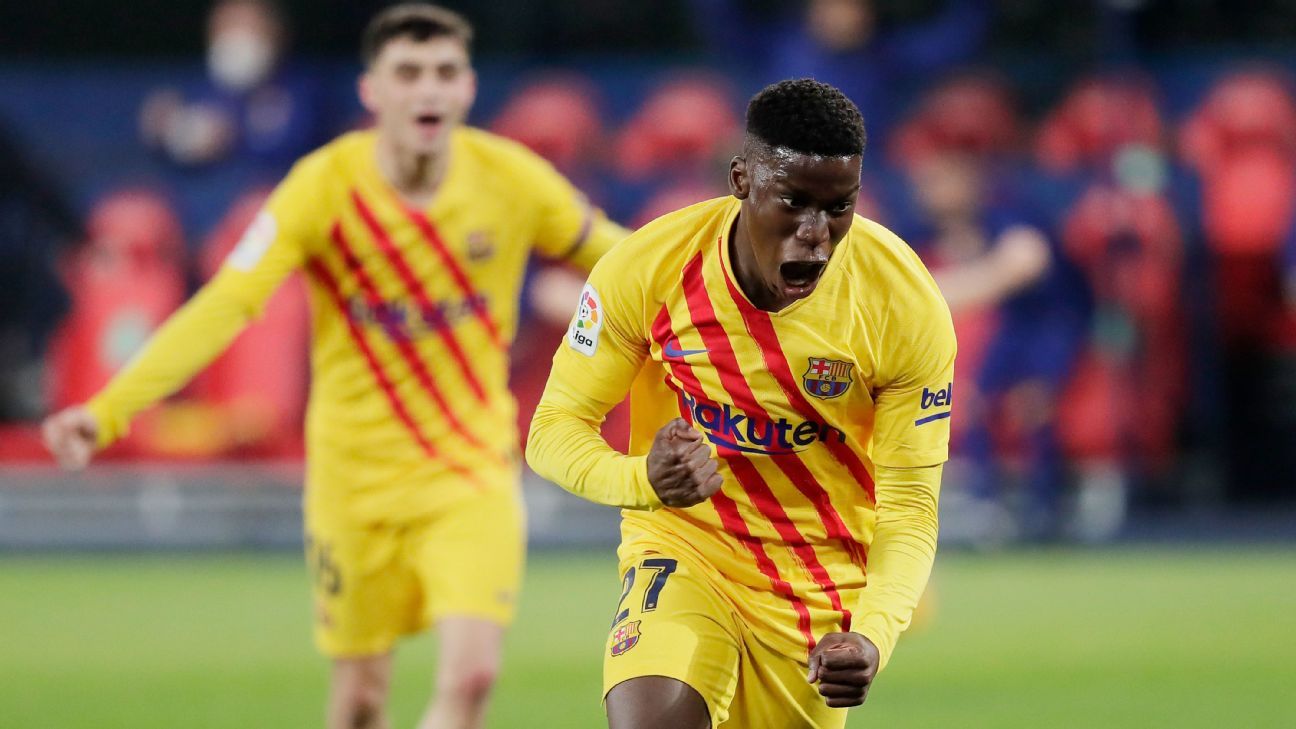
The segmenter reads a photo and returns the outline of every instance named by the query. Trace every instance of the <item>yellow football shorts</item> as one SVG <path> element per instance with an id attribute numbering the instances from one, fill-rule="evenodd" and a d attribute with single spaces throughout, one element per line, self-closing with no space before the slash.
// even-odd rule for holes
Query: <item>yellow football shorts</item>
<path id="1" fill-rule="evenodd" d="M 713 582 L 722 578 L 703 566 L 662 551 L 635 548 L 621 553 L 622 595 L 604 653 L 604 698 L 615 685 L 640 676 L 663 676 L 682 681 L 700 693 L 709 708 L 712 726 L 728 729 L 839 729 L 845 725 L 847 710 L 828 707 L 815 686 L 805 681 L 808 667 L 804 660 L 770 648 L 740 619 L 729 600 Z"/>
<path id="2" fill-rule="evenodd" d="M 424 630 L 443 617 L 474 617 L 509 625 L 514 615 L 525 555 L 525 516 L 519 489 L 514 484 L 470 496 L 429 517 L 408 523 L 342 526 L 321 522 L 307 524 L 306 556 L 313 583 L 315 641 L 321 652 L 332 657 L 376 655 L 388 652 L 399 637 Z"/>

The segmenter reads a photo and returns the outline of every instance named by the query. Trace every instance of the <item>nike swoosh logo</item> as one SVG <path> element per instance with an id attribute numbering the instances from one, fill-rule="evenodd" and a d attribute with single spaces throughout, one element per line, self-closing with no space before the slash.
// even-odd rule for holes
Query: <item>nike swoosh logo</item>
<path id="1" fill-rule="evenodd" d="M 694 355 L 707 353 L 708 349 L 697 349 L 691 350 L 679 349 L 669 343 L 663 348 L 663 353 L 666 358 L 682 358 Z"/>

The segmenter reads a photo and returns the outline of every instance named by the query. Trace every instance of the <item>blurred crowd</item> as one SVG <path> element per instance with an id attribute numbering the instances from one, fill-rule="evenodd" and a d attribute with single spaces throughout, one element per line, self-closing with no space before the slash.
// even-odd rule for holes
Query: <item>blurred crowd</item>
<path id="1" fill-rule="evenodd" d="M 1193 97 L 1190 111 L 1171 116 L 1156 77 L 1129 64 L 1073 75 L 1042 108 L 1025 113 L 1008 70 L 978 66 L 996 18 L 983 0 L 946 0 L 912 23 L 883 26 L 869 0 L 811 0 L 786 17 L 754 14 L 730 0 L 692 0 L 690 5 L 710 59 L 693 68 L 671 67 L 628 103 L 606 76 L 579 64 L 544 73 L 523 69 L 481 125 L 535 148 L 620 221 L 637 226 L 667 211 L 726 192 L 723 175 L 742 124 L 742 102 L 749 91 L 775 79 L 809 74 L 842 87 L 865 113 L 870 139 L 858 212 L 892 227 L 922 255 L 951 304 L 960 341 L 950 492 L 1019 536 L 1100 538 L 1117 529 L 1129 503 L 1294 498 L 1296 398 L 1296 97 L 1285 69 L 1230 60 Z M 175 189 L 125 184 L 97 195 L 81 216 L 11 139 L 0 142 L 0 420 L 22 423 L 91 395 L 220 262 L 291 161 L 363 119 L 326 110 L 319 71 L 290 58 L 288 17 L 261 0 L 221 0 L 208 16 L 206 78 L 200 85 L 156 88 L 138 101 L 139 153 L 154 155 L 184 180 L 234 177 L 221 197 L 187 198 Z M 306 388 L 308 317 L 298 281 L 279 293 L 264 319 L 182 395 L 144 420 L 115 453 L 124 457 L 191 458 L 297 454 Z M 544 383 L 557 331 L 539 324 L 521 329 L 515 375 L 523 424 Z M 40 454 L 28 425 L 0 430 L 0 459 L 29 459 Z M 215 222 L 194 226 L 184 211 L 200 204 Z"/>

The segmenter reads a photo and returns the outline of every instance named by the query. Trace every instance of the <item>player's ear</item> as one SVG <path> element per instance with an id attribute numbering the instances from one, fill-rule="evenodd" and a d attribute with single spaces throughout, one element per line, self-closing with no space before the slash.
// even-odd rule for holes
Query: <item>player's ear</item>
<path id="1" fill-rule="evenodd" d="M 363 106 L 370 114 L 376 114 L 376 100 L 374 97 L 373 83 L 367 70 L 357 78 L 357 92 Z"/>
<path id="2" fill-rule="evenodd" d="M 736 156 L 731 159 L 728 181 L 731 194 L 736 198 L 742 200 L 747 198 L 750 191 L 750 183 L 745 156 Z"/>

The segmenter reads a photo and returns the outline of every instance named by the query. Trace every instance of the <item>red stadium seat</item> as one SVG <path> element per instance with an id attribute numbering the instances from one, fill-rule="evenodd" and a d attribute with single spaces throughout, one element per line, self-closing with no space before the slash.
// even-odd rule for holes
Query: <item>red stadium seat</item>
<path id="1" fill-rule="evenodd" d="M 596 102 L 597 94 L 593 84 L 581 76 L 567 74 L 547 76 L 524 87 L 512 96 L 491 126 L 493 131 L 522 143 L 564 171 L 570 171 L 590 161 L 600 148 L 604 129 Z"/>
<path id="2" fill-rule="evenodd" d="M 300 450 L 301 428 L 308 387 L 310 319 L 305 285 L 300 275 L 295 274 L 271 297 L 261 318 L 240 335 L 226 352 L 211 365 L 195 384 L 193 394 L 218 411 L 217 415 L 227 423 L 228 438 L 223 449 L 262 454 L 290 454 Z M 205 279 L 214 275 L 263 205 L 267 190 L 244 195 L 231 209 L 206 242 L 201 253 L 200 268 Z"/>
<path id="3" fill-rule="evenodd" d="M 1204 176 L 1202 208 L 1203 224 L 1208 242 L 1217 253 L 1230 255 L 1273 254 L 1280 247 L 1292 224 L 1294 197 L 1296 193 L 1296 159 L 1271 148 L 1238 149 L 1213 166 Z"/>
<path id="4" fill-rule="evenodd" d="M 1053 172 L 1068 172 L 1081 167 L 1102 167 L 1107 165 L 1114 154 L 1130 145 L 1142 145 L 1157 148 L 1163 147 L 1164 124 L 1150 83 L 1140 80 L 1104 78 L 1092 78 L 1080 82 L 1042 123 L 1036 139 L 1035 153 L 1040 165 Z"/>
<path id="5" fill-rule="evenodd" d="M 82 402 L 100 389 L 140 347 L 154 329 L 185 299 L 185 282 L 180 260 L 183 250 L 183 238 L 179 221 L 167 202 L 157 194 L 142 190 L 127 190 L 110 195 L 93 207 L 88 222 L 89 243 L 62 267 L 72 301 L 70 313 L 55 334 L 50 347 L 50 402 L 56 408 Z"/>
<path id="6" fill-rule="evenodd" d="M 1231 76 L 1218 83 L 1181 130 L 1180 146 L 1183 156 L 1202 176 L 1202 223 L 1208 245 L 1214 255 L 1211 268 L 1218 322 L 1228 349 L 1232 349 L 1244 342 L 1268 342 L 1281 321 L 1284 305 L 1277 253 L 1293 226 L 1293 197 L 1296 193 L 1296 104 L 1286 77 L 1277 72 L 1249 71 Z"/>
<path id="7" fill-rule="evenodd" d="M 1296 157 L 1296 107 L 1287 80 L 1280 74 L 1262 71 L 1249 71 L 1232 75 L 1216 85 L 1205 100 L 1183 125 L 1179 141 L 1181 156 L 1204 175 L 1209 175 L 1234 155 L 1247 150 L 1258 148 L 1271 150 L 1289 158 Z"/>
<path id="8" fill-rule="evenodd" d="M 701 172 L 725 152 L 732 148 L 732 140 L 739 132 L 739 122 L 729 85 L 720 80 L 702 76 L 694 76 L 666 83 L 651 94 L 640 109 L 621 132 L 617 145 L 617 163 L 620 173 L 631 179 L 640 179 L 661 171 L 686 172 Z"/>
<path id="9" fill-rule="evenodd" d="M 903 166 L 911 166 L 932 153 L 949 152 L 982 155 L 993 155 L 1007 153 L 1015 149 L 1020 141 L 1020 121 L 1011 92 L 1004 82 L 994 77 L 983 75 L 969 75 L 947 81 L 930 92 L 919 105 L 918 111 L 896 130 L 890 149 L 891 157 Z"/>

